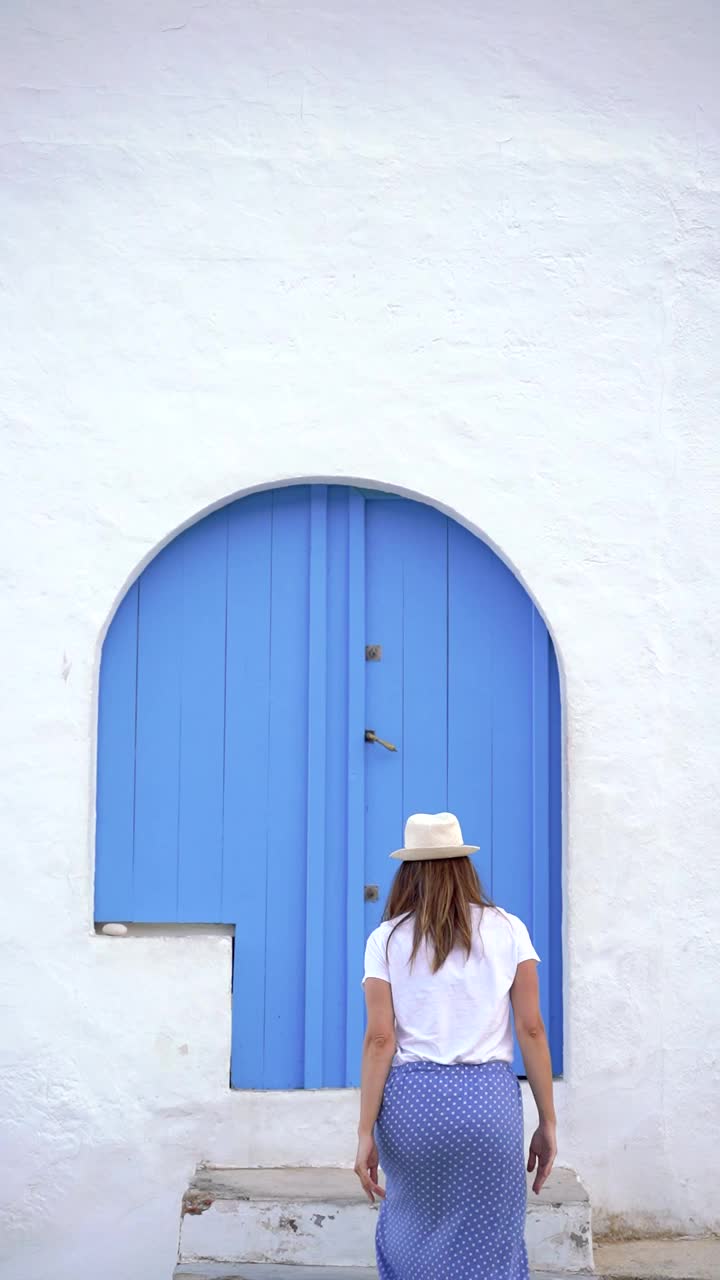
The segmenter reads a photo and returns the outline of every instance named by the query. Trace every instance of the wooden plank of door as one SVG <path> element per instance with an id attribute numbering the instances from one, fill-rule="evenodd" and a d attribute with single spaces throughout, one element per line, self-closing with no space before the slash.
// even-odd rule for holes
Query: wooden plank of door
<path id="1" fill-rule="evenodd" d="M 521 917 L 530 928 L 532 924 L 533 892 L 533 756 L 532 733 L 533 682 L 532 625 L 533 604 L 521 585 L 498 559 L 495 573 L 491 607 L 494 618 L 493 741 L 493 875 L 494 895 L 500 905 Z"/>
<path id="2" fill-rule="evenodd" d="M 178 920 L 178 820 L 180 761 L 180 694 L 181 660 L 180 624 L 182 615 L 184 546 L 182 534 L 165 547 L 145 570 L 139 582 L 139 603 L 134 892 L 135 896 L 134 920 L 144 922 L 172 922 Z"/>
<path id="3" fill-rule="evenodd" d="M 521 918 L 532 932 L 533 904 L 533 825 L 532 652 L 532 603 L 524 589 L 502 562 L 497 559 L 492 600 L 494 624 L 493 737 L 492 795 L 493 799 L 493 896 L 498 905 Z M 513 1068 L 520 1075 L 524 1070 L 521 1056 L 516 1042 Z"/>
<path id="4" fill-rule="evenodd" d="M 133 865 L 134 821 L 138 586 L 135 582 L 122 600 L 111 622 L 103 647 L 100 671 L 99 701 L 95 902 L 95 919 L 100 922 L 133 920 Z"/>
<path id="5" fill-rule="evenodd" d="M 546 626 L 537 609 L 531 605 L 532 685 L 532 879 L 533 896 L 531 919 L 526 922 L 531 930 L 534 944 L 542 961 L 546 962 L 540 987 L 541 1012 L 545 1024 L 549 1029 L 551 993 L 549 956 L 550 932 L 549 878 L 550 862 L 550 745 L 549 708 L 550 692 L 549 669 L 549 639 Z"/>
<path id="6" fill-rule="evenodd" d="M 398 747 L 395 754 L 378 745 L 363 744 L 366 792 L 365 881 L 378 886 L 378 900 L 365 902 L 364 923 L 365 938 L 379 924 L 388 890 L 397 864 L 388 860 L 389 853 L 403 842 L 403 761 L 405 746 L 403 730 L 403 539 L 396 512 L 404 505 L 401 501 L 371 501 L 366 508 L 366 625 L 361 645 L 376 644 L 383 646 L 381 661 L 364 662 L 366 687 L 366 727 Z"/>
<path id="7" fill-rule="evenodd" d="M 448 593 L 447 567 L 448 549 L 448 519 L 432 507 L 410 502 L 390 504 L 389 511 L 394 512 L 403 563 L 403 808 L 404 818 L 415 812 L 438 812 L 448 810 L 447 697 Z"/>
<path id="8" fill-rule="evenodd" d="M 323 921 L 315 920 L 314 927 L 321 931 L 324 950 L 324 1000 L 322 1042 L 323 1085 L 342 1088 L 346 1082 L 346 1029 L 348 990 L 348 972 L 346 938 L 346 905 L 348 893 L 348 794 L 349 784 L 348 731 L 349 602 L 348 491 L 342 486 L 328 486 L 327 570 L 327 724 L 324 804 L 325 838 L 324 888 L 325 908 Z"/>
<path id="9" fill-rule="evenodd" d="M 460 819 L 466 841 L 480 846 L 479 852 L 472 857 L 485 890 L 492 897 L 492 690 L 493 685 L 492 622 L 492 588 L 495 554 L 471 532 L 451 521 L 449 525 L 448 570 L 448 806 Z"/>
<path id="10" fill-rule="evenodd" d="M 228 512 L 226 708 L 224 778 L 222 919 L 234 923 L 231 1082 L 234 1088 L 261 1088 L 265 1077 L 265 956 L 267 931 L 270 637 L 272 494 L 260 493 L 233 503 Z"/>
<path id="11" fill-rule="evenodd" d="M 307 486 L 274 490 L 271 608 L 271 651 L 269 749 L 270 774 L 268 804 L 269 845 L 268 856 L 269 890 L 265 958 L 266 982 L 264 1087 L 269 1089 L 300 1088 L 304 1083 L 306 870 L 307 826 L 308 676 L 309 627 L 308 590 L 310 507 Z"/>
<path id="12" fill-rule="evenodd" d="M 326 869 L 327 744 L 328 628 L 328 495 L 326 486 L 316 484 L 310 488 L 309 575 L 309 625 L 307 719 L 307 807 L 305 869 L 305 980 L 304 1003 L 304 1088 L 319 1088 L 324 1082 L 323 1060 L 324 1055 Z"/>
<path id="13" fill-rule="evenodd" d="M 552 641 L 549 636 L 549 752 L 550 818 L 549 873 L 550 895 L 549 910 L 550 920 L 548 954 L 549 979 L 546 971 L 544 978 L 551 991 L 549 1034 L 554 1073 L 561 1074 L 563 1070 L 563 992 L 562 969 L 562 736 L 560 683 L 557 660 Z"/>
<path id="14" fill-rule="evenodd" d="M 359 1085 L 362 1038 L 364 1034 L 364 998 L 361 984 L 365 936 L 363 887 L 365 880 L 366 805 L 365 774 L 367 745 L 364 740 L 366 705 L 365 671 L 366 619 L 366 556 L 365 501 L 359 494 L 348 494 L 347 616 L 347 734 L 344 762 L 347 772 L 347 806 L 346 823 L 347 873 L 345 902 L 346 974 L 345 1082 L 349 1086 Z"/>
<path id="15" fill-rule="evenodd" d="M 183 576 L 180 627 L 181 651 L 180 692 L 181 709 L 180 732 L 178 844 L 178 919 L 193 922 L 220 922 L 222 916 L 223 801 L 227 579 L 227 510 L 222 510 L 203 519 L 184 534 Z"/>

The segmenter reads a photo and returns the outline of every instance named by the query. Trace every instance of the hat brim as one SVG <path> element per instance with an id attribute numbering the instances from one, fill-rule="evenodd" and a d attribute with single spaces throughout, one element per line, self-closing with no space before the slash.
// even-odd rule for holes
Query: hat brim
<path id="1" fill-rule="evenodd" d="M 457 857 L 471 854 L 479 850 L 479 846 L 462 845 L 447 847 L 400 849 L 390 852 L 389 857 L 393 859 L 408 861 L 432 860 Z"/>

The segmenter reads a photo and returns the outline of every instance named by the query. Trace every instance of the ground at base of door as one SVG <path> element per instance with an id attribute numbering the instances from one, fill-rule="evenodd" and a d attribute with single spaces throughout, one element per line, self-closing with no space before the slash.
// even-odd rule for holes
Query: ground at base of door
<path id="1" fill-rule="evenodd" d="M 695 1238 L 674 1238 L 619 1242 L 595 1241 L 595 1271 L 579 1273 L 536 1271 L 532 1273 L 532 1280 L 720 1280 L 720 1236 Z M 174 1280 L 376 1280 L 377 1274 L 373 1268 L 347 1268 L 285 1265 L 281 1264 L 247 1264 L 212 1262 L 180 1263 L 175 1272 Z"/>
<path id="2" fill-rule="evenodd" d="M 616 1242 L 596 1239 L 594 1245 L 594 1261 L 597 1274 L 610 1280 L 720 1280 L 720 1236 L 700 1237 L 678 1237 Z"/>

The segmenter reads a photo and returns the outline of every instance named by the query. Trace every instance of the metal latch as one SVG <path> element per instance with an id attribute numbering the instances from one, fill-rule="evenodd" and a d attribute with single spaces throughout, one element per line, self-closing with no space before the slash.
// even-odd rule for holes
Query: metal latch
<path id="1" fill-rule="evenodd" d="M 366 729 L 364 736 L 366 742 L 380 745 L 389 751 L 393 752 L 397 752 L 397 747 L 391 743 L 378 737 L 373 729 Z"/>

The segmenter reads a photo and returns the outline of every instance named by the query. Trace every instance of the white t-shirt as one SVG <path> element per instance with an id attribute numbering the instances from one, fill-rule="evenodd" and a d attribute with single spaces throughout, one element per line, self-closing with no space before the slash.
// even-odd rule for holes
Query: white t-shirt
<path id="1" fill-rule="evenodd" d="M 394 932 L 389 945 L 389 964 L 385 957 L 385 944 L 398 918 L 383 922 L 367 937 L 363 983 L 370 976 L 390 982 L 396 1022 L 396 1049 L 393 1065 L 421 1058 L 447 1063 L 464 1062 L 476 1063 L 496 1059 L 513 1060 L 513 1042 L 509 993 L 519 963 L 530 958 L 540 961 L 523 921 L 501 908 L 483 908 L 471 903 L 473 936 L 470 956 L 461 948 L 454 948 L 436 974 L 431 973 L 432 944 L 424 940 L 409 971 L 407 963 L 412 949 L 414 918 L 405 919 Z"/>

